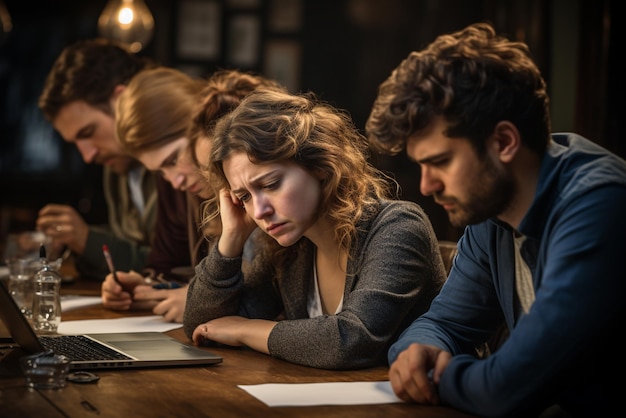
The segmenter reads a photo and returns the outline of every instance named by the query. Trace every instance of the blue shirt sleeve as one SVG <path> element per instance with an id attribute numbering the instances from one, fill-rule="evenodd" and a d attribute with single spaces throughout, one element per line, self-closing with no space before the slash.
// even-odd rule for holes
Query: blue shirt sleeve
<path id="1" fill-rule="evenodd" d="M 459 245 L 459 253 L 447 282 L 427 313 L 414 322 L 388 352 L 390 363 L 412 342 L 436 345 L 455 354 L 442 376 L 438 391 L 442 402 L 459 409 L 483 416 L 512 416 L 528 408 L 546 406 L 550 402 L 565 400 L 597 412 L 620 399 L 605 396 L 612 388 L 611 368 L 597 358 L 598 343 L 602 346 L 602 356 L 623 363 L 619 344 L 602 344 L 607 340 L 612 340 L 617 326 L 623 327 L 626 274 L 623 265 L 626 230 L 626 188 L 616 185 L 595 188 L 571 200 L 547 220 L 535 266 L 534 279 L 536 298 L 528 314 L 513 319 L 515 278 L 512 243 L 484 224 L 468 228 Z M 478 359 L 470 350 L 495 324 L 494 319 L 503 317 L 516 324 L 507 341 L 493 354 L 485 359 Z"/>

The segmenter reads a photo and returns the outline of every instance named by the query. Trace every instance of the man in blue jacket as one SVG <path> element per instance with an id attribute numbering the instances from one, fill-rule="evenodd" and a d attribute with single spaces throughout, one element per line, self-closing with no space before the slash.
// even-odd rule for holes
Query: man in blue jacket
<path id="1" fill-rule="evenodd" d="M 420 190 L 445 208 L 453 225 L 466 227 L 449 278 L 427 312 L 412 323 L 388 352 L 391 386 L 402 400 L 426 404 L 445 404 L 479 416 L 533 416 L 550 411 L 574 415 L 606 416 L 622 404 L 624 356 L 615 338 L 623 332 L 626 288 L 625 250 L 626 226 L 626 161 L 576 134 L 551 134 L 546 86 L 525 44 L 498 36 L 490 25 L 475 24 L 453 34 L 440 36 L 424 50 L 410 53 L 382 84 L 365 128 L 373 149 L 393 154 L 405 149 L 409 157 L 421 165 Z M 490 339 L 505 323 L 510 337 L 488 357 L 477 358 L 474 348 Z"/>

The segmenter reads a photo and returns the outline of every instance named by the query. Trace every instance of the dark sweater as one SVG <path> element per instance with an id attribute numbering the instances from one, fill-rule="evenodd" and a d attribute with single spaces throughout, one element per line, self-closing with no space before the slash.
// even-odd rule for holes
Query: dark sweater
<path id="1" fill-rule="evenodd" d="M 294 247 L 294 260 L 282 266 L 274 266 L 260 248 L 253 250 L 244 282 L 242 271 L 242 258 L 223 258 L 213 244 L 208 255 L 196 268 L 196 274 L 190 283 L 184 317 L 184 329 L 189 337 L 197 326 L 212 319 L 228 315 L 234 315 L 272 320 L 282 314 L 285 319 L 279 322 L 270 333 L 268 347 L 272 356 L 303 365 L 331 369 L 354 369 L 386 364 L 387 349 L 403 329 L 428 308 L 446 278 L 436 237 L 429 219 L 418 205 L 412 202 L 386 201 L 377 207 L 371 220 L 359 224 L 359 236 L 348 264 L 342 311 L 337 314 L 309 318 L 307 310 L 307 297 L 313 284 L 314 244 L 304 237 Z"/>

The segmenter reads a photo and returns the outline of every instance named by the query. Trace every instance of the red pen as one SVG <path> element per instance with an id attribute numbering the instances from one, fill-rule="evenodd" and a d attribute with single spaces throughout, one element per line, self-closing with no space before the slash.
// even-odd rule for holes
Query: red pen
<path id="1" fill-rule="evenodd" d="M 118 278 L 115 269 L 108 247 L 105 243 L 102 247 L 104 255 L 106 261 L 111 274 L 112 274 L 115 281 L 121 286 L 122 286 L 122 284 Z"/>

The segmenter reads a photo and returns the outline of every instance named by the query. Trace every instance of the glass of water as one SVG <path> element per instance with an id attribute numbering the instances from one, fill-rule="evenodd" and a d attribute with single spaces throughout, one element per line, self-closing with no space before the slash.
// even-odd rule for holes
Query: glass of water
<path id="1" fill-rule="evenodd" d="M 34 275 L 34 293 L 32 299 L 32 318 L 35 331 L 46 333 L 52 333 L 56 332 L 61 321 L 60 289 L 62 280 L 55 268 L 45 260 L 42 260 L 42 267 Z"/>
<path id="2" fill-rule="evenodd" d="M 23 314 L 28 318 L 32 318 L 32 309 L 34 288 L 33 277 L 35 267 L 31 264 L 32 260 L 14 257 L 6 260 L 9 271 L 9 277 L 8 288 L 10 293 Z"/>

